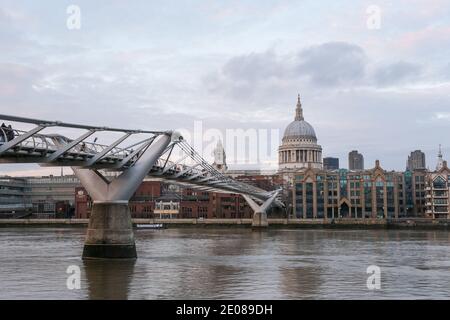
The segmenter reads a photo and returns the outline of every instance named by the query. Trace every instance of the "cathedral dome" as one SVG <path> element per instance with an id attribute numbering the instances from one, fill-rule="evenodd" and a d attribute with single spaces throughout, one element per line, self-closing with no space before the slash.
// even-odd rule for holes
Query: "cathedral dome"
<path id="1" fill-rule="evenodd" d="M 284 141 L 289 140 L 298 140 L 306 142 L 317 142 L 317 138 L 314 129 L 308 122 L 304 120 L 302 106 L 300 100 L 300 96 L 298 96 L 298 100 L 296 109 L 296 113 L 295 120 L 289 124 L 285 130 L 283 138 Z"/>
<path id="2" fill-rule="evenodd" d="M 310 168 L 322 169 L 322 150 L 321 146 L 317 144 L 317 139 L 314 128 L 306 121 L 304 120 L 302 106 L 300 100 L 300 96 L 298 96 L 297 106 L 296 107 L 295 120 L 289 124 L 285 130 L 281 145 L 279 148 L 279 170 L 284 173 L 296 171 L 301 168 Z"/>
<path id="3" fill-rule="evenodd" d="M 285 130 L 283 138 L 286 139 L 310 139 L 316 141 L 317 139 L 314 129 L 309 123 L 304 120 L 295 120 L 289 124 Z"/>

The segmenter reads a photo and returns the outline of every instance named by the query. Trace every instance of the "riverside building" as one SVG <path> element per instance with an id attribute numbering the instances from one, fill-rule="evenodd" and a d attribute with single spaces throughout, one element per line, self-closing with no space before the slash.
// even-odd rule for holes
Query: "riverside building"
<path id="1" fill-rule="evenodd" d="M 0 217 L 18 217 L 27 215 L 31 213 L 33 206 L 30 198 L 28 195 L 28 190 L 27 181 L 25 178 L 7 177 L 0 177 Z"/>
<path id="2" fill-rule="evenodd" d="M 293 217 L 307 219 L 360 218 L 395 218 L 419 216 L 424 216 L 425 202 L 425 184 L 427 172 L 423 170 L 401 172 L 387 171 L 382 168 L 377 160 L 373 169 L 358 171 L 352 171 L 345 169 L 330 171 L 310 167 L 296 172 L 293 180 L 292 197 Z"/>
<path id="3" fill-rule="evenodd" d="M 30 216 L 34 218 L 46 218 L 63 217 L 67 218 L 73 216 L 74 198 L 74 193 L 76 188 L 81 184 L 75 176 L 55 176 L 33 177 L 0 177 L 0 209 L 1 217 L 21 217 Z"/>
<path id="4" fill-rule="evenodd" d="M 447 161 L 443 160 L 441 149 L 440 145 L 439 147 L 438 160 L 436 170 L 428 174 L 426 178 L 426 215 L 434 219 L 445 218 L 450 220 L 450 169 L 448 168 Z"/>

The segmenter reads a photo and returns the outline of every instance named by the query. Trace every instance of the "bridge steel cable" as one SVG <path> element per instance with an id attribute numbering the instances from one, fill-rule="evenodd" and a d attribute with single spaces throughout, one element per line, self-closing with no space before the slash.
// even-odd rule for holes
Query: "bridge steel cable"
<path id="1" fill-rule="evenodd" d="M 276 191 L 270 192 L 242 182 L 233 179 L 218 171 L 211 165 L 191 146 L 185 140 L 181 140 L 176 143 L 185 154 L 184 160 L 188 154 L 194 162 L 194 165 L 184 167 L 172 174 L 172 177 L 167 176 L 168 179 L 177 179 L 180 183 L 185 177 L 184 184 L 186 185 L 195 187 L 196 180 L 191 178 L 193 176 L 197 178 L 202 177 L 203 182 L 200 184 L 202 189 L 204 185 L 212 187 L 210 189 L 226 191 L 227 193 L 244 194 L 250 195 L 256 198 L 257 200 L 262 201 L 270 199 Z M 277 206 L 282 206 L 278 199 L 275 200 Z M 197 170 L 195 169 L 200 166 L 203 170 Z M 208 181 L 204 181 L 204 179 L 209 179 Z M 203 179 L 204 175 L 207 177 Z"/>
<path id="2" fill-rule="evenodd" d="M 102 258 L 112 259 L 133 258 L 137 257 L 129 205 L 129 201 L 147 175 L 160 178 L 169 182 L 206 191 L 239 194 L 243 196 L 254 211 L 252 226 L 256 228 L 267 226 L 267 209 L 273 205 L 284 206 L 277 198 L 280 190 L 267 191 L 234 179 L 218 171 L 177 133 L 172 131 L 151 131 L 101 127 L 4 115 L 0 114 L 0 120 L 35 126 L 27 131 L 2 124 L 0 128 L 0 163 L 36 163 L 42 166 L 70 166 L 92 199 L 92 205 L 83 253 L 83 259 Z M 97 138 L 92 142 L 86 141 L 97 132 L 113 132 L 122 133 L 121 137 L 109 144 L 97 143 Z M 56 131 L 60 128 L 80 129 L 85 132 L 73 139 L 60 134 L 42 134 L 49 127 Z M 174 156 L 176 147 L 182 154 L 180 159 Z M 109 170 L 116 174 L 110 176 L 105 175 Z M 132 137 L 139 142 L 129 142 Z"/>

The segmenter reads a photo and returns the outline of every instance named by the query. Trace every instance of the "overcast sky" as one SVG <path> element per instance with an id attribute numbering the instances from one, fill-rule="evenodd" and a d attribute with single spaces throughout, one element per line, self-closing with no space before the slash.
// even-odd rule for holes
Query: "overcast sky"
<path id="1" fill-rule="evenodd" d="M 301 94 L 305 117 L 314 127 L 325 156 L 339 156 L 342 168 L 347 166 L 347 153 L 355 148 L 364 154 L 366 167 L 372 167 L 377 158 L 385 169 L 403 170 L 410 150 L 421 149 L 426 152 L 428 167 L 434 168 L 439 143 L 443 145 L 444 158 L 450 154 L 450 2 L 446 0 L 344 1 L 257 0 L 199 1 L 91 1 L 40 1 L 0 0 L 0 113 L 31 117 L 101 125 L 148 129 L 193 128 L 195 120 L 201 120 L 204 129 L 279 129 L 281 139 L 283 129 L 293 120 L 297 93 Z M 68 5 L 77 5 L 81 11 L 80 29 L 68 29 Z M 1 165 L 0 174 L 28 170 L 29 166 Z M 367 25 L 374 17 L 371 5 L 381 9 L 379 29 Z"/>

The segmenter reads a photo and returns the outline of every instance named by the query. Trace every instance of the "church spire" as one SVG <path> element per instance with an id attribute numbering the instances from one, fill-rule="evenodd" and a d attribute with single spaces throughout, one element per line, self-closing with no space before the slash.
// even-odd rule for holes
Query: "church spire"
<path id="1" fill-rule="evenodd" d="M 304 120 L 302 107 L 300 99 L 300 94 L 298 94 L 298 100 L 296 108 L 296 114 L 295 119 L 296 121 L 300 121 Z"/>

